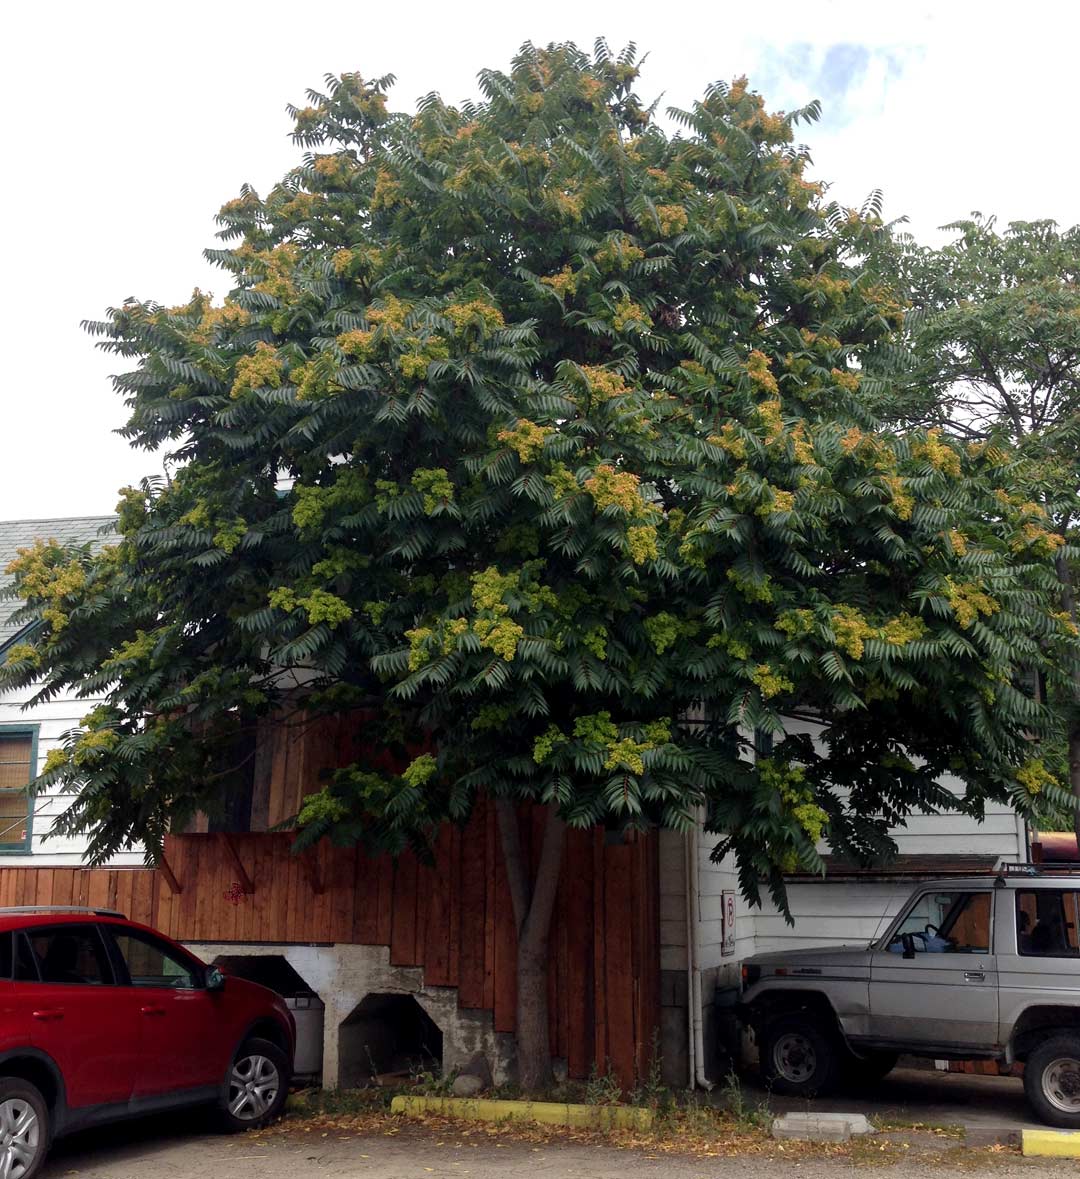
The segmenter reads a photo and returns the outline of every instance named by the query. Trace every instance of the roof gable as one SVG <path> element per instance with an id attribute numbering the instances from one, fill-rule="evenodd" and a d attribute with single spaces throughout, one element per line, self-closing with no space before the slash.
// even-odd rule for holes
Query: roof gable
<path id="1" fill-rule="evenodd" d="M 80 545 L 90 543 L 96 546 L 104 543 L 103 529 L 110 530 L 115 523 L 114 516 L 44 519 L 0 522 L 0 594 L 14 580 L 5 572 L 8 566 L 18 555 L 18 550 L 32 546 L 37 539 L 53 540 L 59 543 Z M 11 642 L 28 625 L 12 622 L 12 616 L 22 604 L 20 599 L 0 596 L 0 649 Z"/>

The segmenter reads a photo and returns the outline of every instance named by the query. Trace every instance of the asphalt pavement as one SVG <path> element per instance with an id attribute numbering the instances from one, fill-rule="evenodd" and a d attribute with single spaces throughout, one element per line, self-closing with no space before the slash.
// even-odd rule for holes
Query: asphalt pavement
<path id="1" fill-rule="evenodd" d="M 299 1179 L 352 1176 L 368 1179 L 431 1179 L 432 1175 L 493 1179 L 522 1176 L 531 1179 L 652 1179 L 775 1179 L 781 1171 L 798 1170 L 800 1179 L 835 1179 L 837 1173 L 866 1165 L 844 1159 L 804 1157 L 789 1162 L 775 1157 L 737 1156 L 694 1158 L 578 1143 L 499 1141 L 477 1134 L 435 1133 L 405 1122 L 396 1133 L 363 1136 L 346 1131 L 294 1130 L 287 1124 L 264 1135 L 221 1136 L 213 1132 L 203 1114 L 176 1114 L 90 1131 L 59 1142 L 41 1174 L 41 1179 L 208 1179 Z M 809 1103 L 773 1098 L 768 1104 L 777 1112 L 808 1109 L 863 1112 L 886 1123 L 917 1125 L 959 1125 L 991 1142 L 1031 1124 L 1019 1080 L 934 1072 L 897 1070 L 872 1091 Z M 1077 1177 L 1076 1162 L 1041 1162 L 1006 1153 L 971 1156 L 964 1173 L 1010 1179 L 1014 1176 Z M 904 1179 L 937 1179 L 956 1172 L 956 1159 L 919 1156 L 873 1167 L 874 1173 Z M 752 1106 L 766 1100 L 766 1094 L 744 1078 L 743 1099 Z"/>

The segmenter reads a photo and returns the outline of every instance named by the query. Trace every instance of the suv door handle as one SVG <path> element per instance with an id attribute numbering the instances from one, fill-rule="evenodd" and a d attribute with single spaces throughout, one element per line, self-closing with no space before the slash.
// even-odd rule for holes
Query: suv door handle
<path id="1" fill-rule="evenodd" d="M 164 1016 L 166 1013 L 165 1008 L 158 1006 L 147 1005 L 140 1008 L 141 1014 L 148 1016 Z"/>
<path id="2" fill-rule="evenodd" d="M 64 1015 L 64 1009 L 39 1009 L 32 1012 L 33 1018 L 43 1022 L 56 1021 L 63 1019 Z"/>
<path id="3" fill-rule="evenodd" d="M 965 971 L 964 976 L 965 980 L 971 982 L 980 982 L 985 980 L 985 973 L 981 971 Z"/>

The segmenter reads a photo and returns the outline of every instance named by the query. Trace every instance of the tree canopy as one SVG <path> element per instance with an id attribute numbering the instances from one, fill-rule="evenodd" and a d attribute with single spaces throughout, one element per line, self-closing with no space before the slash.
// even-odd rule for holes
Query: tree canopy
<path id="1" fill-rule="evenodd" d="M 247 187 L 220 210 L 222 245 L 208 252 L 232 288 L 221 303 L 198 291 L 180 307 L 131 299 L 88 327 L 128 368 L 114 380 L 131 413 L 123 433 L 139 448 L 171 447 L 175 473 L 122 493 L 118 541 L 98 556 L 43 544 L 12 567 L 37 631 L 9 655 L 2 683 L 105 696 L 39 780 L 77 790 L 60 826 L 89 836 L 97 859 L 139 839 L 155 854 L 171 821 L 221 804 L 220 751 L 254 715 L 372 705 L 382 742 L 402 750 L 421 732 L 430 744 L 398 775 L 356 763 L 311 795 L 298 819 L 303 839 L 361 840 L 392 849 L 423 840 L 437 822 L 464 819 L 477 793 L 549 802 L 565 823 L 688 827 L 703 806 L 720 851 L 734 850 L 748 896 L 764 881 L 782 903 L 784 871 L 820 869 L 817 840 L 859 859 L 888 853 L 887 827 L 918 807 L 980 810 L 987 799 L 1009 798 L 1023 810 L 1050 780 L 1042 755 L 1057 720 L 1020 682 L 1025 669 L 1063 664 L 1074 643 L 1074 625 L 1061 611 L 1053 562 L 1062 540 L 1040 506 L 1011 495 L 1011 464 L 986 447 L 962 448 L 935 427 L 886 431 L 874 414 L 892 395 L 872 360 L 894 346 L 905 308 L 869 262 L 884 231 L 875 201 L 856 211 L 831 203 L 794 136 L 818 109 L 772 114 L 744 80 L 713 84 L 668 133 L 637 94 L 634 50 L 614 56 L 601 41 L 592 55 L 570 45 L 522 48 L 507 71 L 483 70 L 478 100 L 453 107 L 432 93 L 412 115 L 388 108 L 389 78 L 334 77 L 291 113 L 304 159 L 263 197 Z M 788 715 L 819 717 L 824 740 L 784 735 Z M 965 785 L 958 799 L 937 782 L 947 770 Z"/>
<path id="2" fill-rule="evenodd" d="M 1080 512 L 1080 226 L 1063 231 L 1050 221 L 1015 222 L 1000 230 L 993 219 L 976 214 L 946 227 L 955 237 L 939 248 L 923 247 L 907 234 L 881 239 L 883 268 L 910 307 L 900 339 L 905 348 L 886 383 L 892 392 L 877 406 L 883 418 L 904 429 L 919 426 L 939 429 L 970 446 L 987 448 L 996 461 L 1009 466 L 1012 502 L 1028 511 L 1032 529 L 1048 529 L 1064 543 L 1052 541 L 1060 590 L 1059 610 L 1074 627 L 1079 621 L 1076 598 L 1077 528 Z M 1066 811 L 1054 805 L 1042 808 L 1047 820 L 1080 826 L 1080 679 L 1074 662 L 1061 674 L 1043 679 L 1038 687 L 1056 713 L 1067 740 L 1052 748 L 1047 761 L 1060 781 L 1069 781 L 1073 797 Z M 887 365 L 899 358 L 882 353 L 874 359 Z"/>

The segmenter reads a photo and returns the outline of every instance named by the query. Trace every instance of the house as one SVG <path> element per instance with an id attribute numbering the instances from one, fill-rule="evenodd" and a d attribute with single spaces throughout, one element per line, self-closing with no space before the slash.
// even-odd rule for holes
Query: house
<path id="1" fill-rule="evenodd" d="M 0 692 L 0 866 L 30 863 L 45 855 L 49 864 L 75 866 L 82 862 L 83 842 L 59 838 L 45 839 L 54 820 L 64 807 L 64 799 L 56 794 L 28 798 L 24 787 L 36 777 L 48 752 L 98 701 L 63 696 L 25 711 L 26 693 Z M 84 517 L 0 522 L 0 660 L 32 628 L 11 618 L 21 603 L 1 593 L 12 579 L 4 572 L 20 551 L 40 539 L 76 544 L 100 544 L 113 523 L 113 517 Z M 138 864 L 142 857 L 136 853 L 120 860 Z"/>
<path id="2" fill-rule="evenodd" d="M 146 868 L 137 852 L 95 870 L 81 867 L 81 844 L 42 839 L 64 800 L 37 797 L 31 814 L 21 790 L 47 751 L 95 702 L 62 698 L 23 713 L 20 700 L 0 698 L 0 795 L 13 835 L 0 868 L 0 904 L 78 904 L 118 909 L 185 942 L 200 956 L 289 992 L 305 1034 L 302 1067 L 330 1086 L 351 1085 L 422 1062 L 452 1070 L 482 1051 L 499 1081 L 512 1075 L 516 990 L 515 930 L 492 807 L 481 802 L 467 826 L 440 831 L 430 864 L 410 853 L 394 858 L 323 845 L 295 857 L 289 835 L 275 831 L 334 768 L 350 764 L 364 743 L 365 714 L 359 712 L 260 726 L 244 781 L 227 815 L 170 836 L 156 868 Z M 880 932 L 917 880 L 1029 858 L 1025 825 L 1008 807 L 988 808 L 984 823 L 954 815 L 917 816 L 895 834 L 900 854 L 890 869 L 870 873 L 829 861 L 825 879 L 794 877 L 788 882 L 794 927 L 770 905 L 752 911 L 741 898 L 732 861 L 711 862 L 712 839 L 697 829 L 688 836 L 661 830 L 628 842 L 601 829 L 569 832 L 552 932 L 548 992 L 552 1049 L 566 1075 L 581 1079 L 610 1067 L 627 1087 L 648 1071 L 656 1038 L 668 1083 L 711 1083 L 723 1075 L 717 1012 L 734 996 L 740 959 L 760 951 L 804 944 L 867 942 Z M 0 523 L 0 568 L 38 535 L 82 543 L 97 540 L 108 519 Z M 523 845 L 537 852 L 544 809 L 520 810 Z M 12 602 L 0 602 L 0 650 L 19 637 L 10 621 Z"/>

